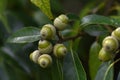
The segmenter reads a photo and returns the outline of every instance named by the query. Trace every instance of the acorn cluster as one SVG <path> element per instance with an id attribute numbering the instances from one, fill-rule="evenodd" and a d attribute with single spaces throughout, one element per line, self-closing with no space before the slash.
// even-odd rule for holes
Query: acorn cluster
<path id="1" fill-rule="evenodd" d="M 98 56 L 101 61 L 108 61 L 114 58 L 116 52 L 120 46 L 119 44 L 120 40 L 120 27 L 119 27 L 113 31 L 111 35 L 112 36 L 109 36 L 105 37 L 102 43 L 102 48 L 99 52 L 99 55 Z"/>
<path id="2" fill-rule="evenodd" d="M 41 38 L 39 42 L 38 43 L 38 50 L 33 51 L 30 55 L 30 59 L 35 63 L 39 64 L 42 68 L 46 68 L 52 64 L 52 56 L 51 58 L 52 52 L 53 54 L 56 58 L 60 58 L 64 57 L 67 52 L 67 49 L 64 44 L 60 43 L 57 43 L 57 42 L 54 44 L 53 44 L 49 41 L 55 39 L 57 30 L 60 31 L 64 30 L 66 27 L 68 23 L 68 19 L 69 20 L 67 16 L 63 14 L 61 15 L 56 18 L 55 19 L 53 23 L 55 25 L 49 24 L 45 24 L 40 31 Z"/>

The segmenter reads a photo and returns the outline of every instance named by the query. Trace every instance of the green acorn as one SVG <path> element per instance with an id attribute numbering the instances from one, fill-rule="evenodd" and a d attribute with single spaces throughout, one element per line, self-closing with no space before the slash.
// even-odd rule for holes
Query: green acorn
<path id="1" fill-rule="evenodd" d="M 46 39 L 51 39 L 55 38 L 56 30 L 54 26 L 50 24 L 47 24 L 43 26 L 40 32 L 41 38 Z"/>
<path id="2" fill-rule="evenodd" d="M 56 57 L 60 58 L 65 56 L 67 52 L 67 48 L 62 44 L 56 44 L 54 47 L 54 48 L 53 52 Z"/>
<path id="3" fill-rule="evenodd" d="M 62 14 L 61 15 L 56 18 L 55 17 L 54 23 L 55 27 L 59 30 L 61 30 L 65 29 L 68 24 L 69 19 L 68 18 L 66 15 Z"/>
<path id="4" fill-rule="evenodd" d="M 47 54 L 45 54 L 41 55 L 38 59 L 38 63 L 42 68 L 46 68 L 50 66 L 52 64 L 52 60 L 51 56 Z"/>
<path id="5" fill-rule="evenodd" d="M 113 36 L 119 40 L 120 42 L 120 27 L 119 27 L 112 32 L 112 36 Z"/>
<path id="6" fill-rule="evenodd" d="M 113 58 L 113 54 L 109 52 L 108 52 L 104 50 L 106 49 L 102 48 L 99 53 L 98 58 L 102 61 L 108 61 L 112 59 Z"/>
<path id="7" fill-rule="evenodd" d="M 38 48 L 40 52 L 40 53 L 44 54 L 48 54 L 52 52 L 53 47 L 51 43 L 49 41 L 45 40 L 40 40 L 38 44 Z"/>
<path id="8" fill-rule="evenodd" d="M 39 50 L 35 50 L 35 51 L 31 53 L 29 57 L 30 57 L 31 60 L 35 63 L 37 63 L 38 58 L 40 55 L 40 54 Z"/>
<path id="9" fill-rule="evenodd" d="M 102 43 L 103 47 L 106 51 L 113 52 L 118 49 L 119 45 L 119 44 L 116 38 L 112 36 L 109 36 L 105 38 Z"/>

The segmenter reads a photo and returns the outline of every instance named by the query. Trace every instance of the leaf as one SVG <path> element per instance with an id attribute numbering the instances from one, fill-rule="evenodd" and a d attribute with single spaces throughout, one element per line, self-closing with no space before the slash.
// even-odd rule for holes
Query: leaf
<path id="1" fill-rule="evenodd" d="M 4 77 L 6 77 L 5 80 L 17 80 L 15 79 L 20 80 L 29 80 L 30 78 L 30 76 L 26 70 L 24 69 L 25 65 L 24 66 L 15 59 L 9 55 L 4 51 L 0 48 L 1 57 L 3 58 L 2 63 L 1 61 L 0 65 L 3 69 L 3 74 L 4 74 L 6 75 L 2 76 L 3 80 L 4 80 Z"/>
<path id="2" fill-rule="evenodd" d="M 4 12 L 5 10 L 7 5 L 5 4 L 7 4 L 7 0 L 0 0 L 0 12 Z"/>
<path id="3" fill-rule="evenodd" d="M 105 73 L 110 64 L 109 62 L 106 62 L 102 63 L 96 75 L 95 80 L 103 80 Z"/>
<path id="4" fill-rule="evenodd" d="M 117 80 L 120 80 L 120 71 L 117 78 Z"/>
<path id="5" fill-rule="evenodd" d="M 53 63 L 51 69 L 52 76 L 52 80 L 63 80 L 63 73 L 62 75 L 63 69 L 60 68 L 64 66 L 59 65 L 61 64 L 61 61 L 59 59 L 55 59 L 53 56 Z"/>
<path id="6" fill-rule="evenodd" d="M 70 48 L 71 52 L 72 59 L 75 70 L 77 77 L 78 80 L 87 80 L 86 75 L 86 74 L 82 65 L 81 61 L 80 61 L 78 56 L 77 53 L 73 52 L 72 48 Z M 72 46 L 71 45 L 71 47 L 72 47 Z"/>
<path id="7" fill-rule="evenodd" d="M 106 30 L 107 29 L 100 25 L 89 25 L 85 27 L 84 30 L 85 32 L 92 36 L 98 36 L 103 35 L 109 32 Z"/>
<path id="8" fill-rule="evenodd" d="M 114 27 L 120 26 L 120 20 L 115 19 L 103 16 L 99 15 L 97 15 L 93 14 L 95 15 L 90 15 L 83 17 L 83 19 L 81 21 L 81 26 L 86 26 L 92 24 L 98 24 L 107 25 L 116 26 Z"/>
<path id="9" fill-rule="evenodd" d="M 30 1 L 36 5 L 36 6 L 40 8 L 43 13 L 47 15 L 50 19 L 53 19 L 53 16 L 51 10 L 50 4 L 50 0 L 32 0 Z"/>
<path id="10" fill-rule="evenodd" d="M 80 19 L 79 16 L 78 16 L 74 14 L 67 14 L 67 15 L 69 19 L 70 20 L 74 20 L 72 21 L 76 20 L 79 20 Z"/>
<path id="11" fill-rule="evenodd" d="M 103 80 L 113 80 L 113 72 L 114 64 L 118 62 L 119 60 L 120 62 L 120 58 L 118 59 L 112 63 L 110 65 L 107 69 L 105 73 L 104 78 Z"/>
<path id="12" fill-rule="evenodd" d="M 39 31 L 41 31 L 37 28 L 33 27 L 27 27 L 22 29 L 21 29 L 16 32 L 9 37 L 7 41 L 7 42 L 12 43 L 28 43 L 36 41 L 40 39 L 40 35 Z"/>
<path id="13" fill-rule="evenodd" d="M 98 55 L 99 51 L 101 48 L 100 44 L 96 42 L 94 42 L 91 47 L 90 49 L 89 60 L 89 67 L 91 80 L 94 80 L 96 74 L 101 63 L 99 59 L 98 60 Z"/>

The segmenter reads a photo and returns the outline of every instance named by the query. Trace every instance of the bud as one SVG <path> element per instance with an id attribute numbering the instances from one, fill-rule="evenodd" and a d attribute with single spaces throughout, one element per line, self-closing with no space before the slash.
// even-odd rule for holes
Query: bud
<path id="1" fill-rule="evenodd" d="M 113 36 L 120 41 L 120 27 L 119 27 L 112 32 L 112 36 Z"/>
<path id="2" fill-rule="evenodd" d="M 55 26 L 58 30 L 62 30 L 65 29 L 68 23 L 68 19 L 69 20 L 67 16 L 63 14 L 59 16 L 54 20 L 54 24 Z"/>
<path id="3" fill-rule="evenodd" d="M 45 54 L 51 53 L 53 48 L 52 44 L 48 41 L 46 40 L 40 40 L 38 44 L 38 48 L 40 52 L 40 53 Z"/>
<path id="4" fill-rule="evenodd" d="M 67 52 L 67 48 L 62 44 L 56 44 L 54 47 L 54 51 L 53 52 L 56 57 L 60 58 L 65 56 Z"/>
<path id="5" fill-rule="evenodd" d="M 113 58 L 113 54 L 104 50 L 104 49 L 103 47 L 100 51 L 98 56 L 101 61 L 108 61 L 112 59 Z"/>
<path id="6" fill-rule="evenodd" d="M 39 50 L 35 50 L 35 51 L 31 53 L 29 57 L 30 57 L 30 58 L 33 62 L 37 63 L 38 58 L 40 55 L 40 54 Z"/>
<path id="7" fill-rule="evenodd" d="M 47 54 L 45 54 L 41 55 L 38 59 L 38 63 L 42 68 L 46 68 L 50 66 L 52 64 L 52 60 L 51 56 Z"/>
<path id="8" fill-rule="evenodd" d="M 40 32 L 41 37 L 44 39 L 53 39 L 55 37 L 56 31 L 55 27 L 54 26 L 50 24 L 47 24 L 43 26 Z"/>
<path id="9" fill-rule="evenodd" d="M 109 36 L 105 38 L 102 43 L 103 47 L 106 51 L 113 52 L 118 49 L 119 45 L 119 44 L 116 38 L 112 36 Z"/>

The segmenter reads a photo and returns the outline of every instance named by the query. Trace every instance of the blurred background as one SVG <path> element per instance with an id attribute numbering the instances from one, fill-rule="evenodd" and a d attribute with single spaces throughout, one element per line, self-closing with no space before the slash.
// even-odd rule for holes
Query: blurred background
<path id="1" fill-rule="evenodd" d="M 7 43 L 6 41 L 9 36 L 18 30 L 24 27 L 34 26 L 40 28 L 41 28 L 41 26 L 47 23 L 50 23 L 51 21 L 45 14 L 40 11 L 41 10 L 29 1 L 31 0 L 0 0 L 0 80 L 48 80 L 46 79 L 42 79 L 42 76 L 40 79 L 40 73 L 45 74 L 43 73 L 48 71 L 44 71 L 37 65 L 30 61 L 29 56 L 30 53 L 36 49 L 37 49 L 37 42 L 26 44 L 15 44 Z M 116 18 L 120 18 L 120 1 L 118 0 L 50 0 L 51 5 L 51 9 L 54 16 L 55 17 L 63 13 L 66 14 L 67 14 L 71 13 L 79 16 L 81 20 L 83 16 L 85 16 L 89 14 L 96 14 L 103 15 Z M 88 70 L 89 51 L 90 45 L 94 42 L 96 38 L 88 35 L 86 37 L 81 40 L 84 42 L 79 43 L 79 47 L 81 48 L 81 52 L 79 50 L 78 53 L 80 53 L 79 56 L 83 63 L 83 65 L 87 74 L 88 80 L 90 80 L 89 69 Z M 83 44 L 86 43 L 87 45 L 87 47 Z M 90 39 L 89 40 L 89 41 L 86 40 Z M 85 46 L 85 50 L 84 48 Z"/>

